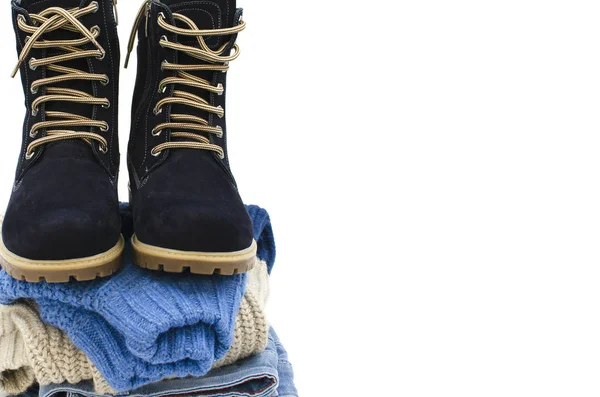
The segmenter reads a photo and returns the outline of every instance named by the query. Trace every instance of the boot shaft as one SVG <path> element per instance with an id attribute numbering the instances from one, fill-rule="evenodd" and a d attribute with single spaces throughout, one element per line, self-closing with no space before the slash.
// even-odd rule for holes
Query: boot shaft
<path id="1" fill-rule="evenodd" d="M 132 188 L 150 175 L 154 169 L 169 161 L 174 151 L 185 151 L 185 156 L 203 157 L 207 161 L 218 162 L 233 184 L 235 183 L 230 171 L 227 153 L 226 108 L 225 97 L 228 62 L 221 62 L 229 56 L 235 58 L 239 50 L 235 45 L 237 33 L 218 34 L 218 30 L 240 26 L 242 9 L 235 9 L 235 0 L 220 0 L 212 2 L 196 1 L 155 0 L 146 2 L 141 10 L 137 32 L 138 39 L 137 56 L 137 76 L 132 109 L 132 128 L 130 137 L 128 159 Z M 174 98 L 187 98 L 194 102 L 203 104 L 196 107 L 178 101 Z M 198 150 L 185 149 L 185 142 L 199 143 L 196 147 L 209 148 Z M 212 63 L 204 58 L 207 52 L 213 52 L 217 57 Z M 207 32 L 206 36 L 189 34 L 194 29 Z M 171 143 L 180 143 L 181 148 L 173 148 Z M 202 138 L 189 138 L 191 133 Z M 179 33 L 176 29 L 183 29 L 187 33 Z M 203 49 L 200 37 L 207 48 Z M 196 58 L 193 48 L 199 51 Z M 206 125 L 204 129 L 198 125 Z M 189 82 L 195 80 L 195 85 Z"/>
<path id="2" fill-rule="evenodd" d="M 24 122 L 22 151 L 16 173 L 17 182 L 23 178 L 28 169 L 50 157 L 93 158 L 102 166 L 113 180 L 117 180 L 119 161 L 118 134 L 118 93 L 120 54 L 113 0 L 55 0 L 40 2 L 29 0 L 12 0 L 12 8 L 17 54 L 26 56 L 21 61 L 19 68 L 25 99 L 26 113 Z M 38 36 L 36 32 L 51 18 L 65 19 L 58 13 L 48 9 L 55 7 L 72 12 L 83 11 L 75 19 L 95 37 L 96 45 L 87 39 L 84 33 L 69 22 L 55 29 L 48 29 Z M 63 56 L 72 52 L 55 44 L 44 47 L 43 43 L 64 41 L 72 40 L 77 51 L 86 51 L 90 56 L 68 59 Z M 58 131 L 80 134 L 77 139 L 63 139 Z M 24 54 L 24 49 L 33 36 L 36 44 Z M 86 100 L 78 101 L 71 98 L 86 94 Z M 78 90 L 78 95 L 66 90 Z M 77 118 L 86 120 L 82 122 L 73 121 Z M 69 98 L 57 99 L 66 94 Z M 66 76 L 65 82 L 59 80 Z M 56 62 L 50 62 L 55 56 Z M 84 73 L 77 76 L 72 73 Z"/>

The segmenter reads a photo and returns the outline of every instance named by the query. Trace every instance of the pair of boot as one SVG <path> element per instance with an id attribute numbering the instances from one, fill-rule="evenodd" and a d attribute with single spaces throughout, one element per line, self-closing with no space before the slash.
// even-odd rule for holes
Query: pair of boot
<path id="1" fill-rule="evenodd" d="M 119 164 L 118 115 L 120 53 L 114 0 L 12 0 L 12 13 L 19 57 L 14 73 L 20 71 L 27 110 L 22 133 L 23 141 L 11 198 L 2 223 L 0 264 L 14 278 L 30 281 L 65 282 L 72 279 L 87 280 L 110 275 L 120 268 L 124 248 L 117 190 Z M 127 157 L 130 185 L 130 203 L 134 214 L 133 258 L 138 266 L 161 271 L 228 275 L 248 271 L 253 264 L 256 248 L 251 223 L 239 194 L 229 166 L 226 147 L 225 92 L 228 64 L 238 57 L 237 35 L 244 27 L 241 9 L 236 9 L 234 0 L 147 0 L 141 8 L 130 39 L 129 52 L 138 36 L 138 64 L 131 116 L 131 129 Z"/>

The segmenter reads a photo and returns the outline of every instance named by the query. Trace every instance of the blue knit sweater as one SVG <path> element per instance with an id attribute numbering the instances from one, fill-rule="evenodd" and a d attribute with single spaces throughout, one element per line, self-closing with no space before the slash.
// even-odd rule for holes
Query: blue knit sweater
<path id="1" fill-rule="evenodd" d="M 131 263 L 131 246 L 126 245 L 126 265 L 115 276 L 87 282 L 74 282 L 63 284 L 31 283 L 15 280 L 4 271 L 0 271 L 0 303 L 9 304 L 20 298 L 30 298 L 38 302 L 43 320 L 64 331 L 79 348 L 85 352 L 114 389 L 125 391 L 169 377 L 201 376 L 207 373 L 215 361 L 223 357 L 233 342 L 235 319 L 245 287 L 246 275 L 226 276 L 208 276 L 162 273 L 140 269 Z M 256 206 L 248 206 L 247 209 L 253 221 L 255 237 L 258 243 L 258 257 L 267 262 L 270 273 L 275 259 L 275 246 L 269 217 L 266 211 Z M 130 211 L 123 205 L 122 210 L 124 235 L 132 231 Z"/>

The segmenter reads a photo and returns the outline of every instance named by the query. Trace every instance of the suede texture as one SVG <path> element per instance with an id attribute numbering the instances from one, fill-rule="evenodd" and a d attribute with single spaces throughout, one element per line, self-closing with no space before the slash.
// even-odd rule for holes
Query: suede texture
<path id="1" fill-rule="evenodd" d="M 84 152 L 89 150 L 83 143 L 70 142 L 71 146 L 67 157 L 49 156 L 48 152 L 43 154 L 44 158 L 28 170 L 21 186 L 14 190 L 2 226 L 4 243 L 11 252 L 30 259 L 65 259 L 86 257 L 107 251 L 115 245 L 119 238 L 121 225 L 118 204 L 117 192 L 105 172 L 94 159 L 90 159 L 83 153 L 79 158 L 72 156 L 75 151 Z"/>
<path id="2" fill-rule="evenodd" d="M 250 246 L 253 238 L 252 224 L 237 192 L 216 162 L 202 160 L 209 153 L 185 153 L 181 151 L 174 151 L 170 156 L 169 162 L 156 169 L 146 184 L 133 196 L 134 228 L 136 235 L 142 242 L 161 247 L 191 251 L 224 252 L 241 250 Z"/>
<path id="3" fill-rule="evenodd" d="M 118 132 L 118 90 L 120 55 L 112 0 L 97 0 L 99 8 L 96 12 L 81 17 L 80 21 L 88 28 L 99 26 L 100 34 L 97 40 L 106 51 L 105 59 L 90 58 L 63 62 L 59 65 L 108 76 L 110 82 L 106 85 L 95 82 L 74 80 L 50 85 L 79 90 L 110 100 L 111 107 L 54 101 L 44 103 L 35 115 L 31 110 L 31 104 L 38 96 L 47 94 L 45 87 L 33 94 L 30 89 L 32 81 L 57 75 L 43 66 L 33 70 L 27 65 L 31 58 L 46 58 L 62 53 L 56 49 L 33 49 L 20 67 L 20 71 L 25 97 L 26 114 L 22 133 L 23 141 L 13 190 L 2 227 L 2 234 L 5 245 L 14 254 L 34 260 L 63 260 L 92 256 L 109 250 L 118 242 L 121 226 L 116 185 L 119 165 Z M 100 152 L 98 142 L 87 143 L 80 139 L 60 141 L 37 147 L 31 160 L 25 157 L 26 148 L 33 140 L 46 135 L 46 130 L 41 130 L 36 137 L 30 137 L 29 132 L 32 125 L 45 119 L 46 111 L 68 112 L 108 122 L 109 131 L 101 131 L 95 127 L 74 127 L 75 130 L 89 131 L 102 135 L 108 142 L 107 153 Z M 17 52 L 20 53 L 28 35 L 17 27 L 17 17 L 22 14 L 30 26 L 33 22 L 29 15 L 53 7 L 86 7 L 93 0 L 21 0 L 12 2 L 13 22 L 16 36 Z M 43 35 L 42 40 L 58 40 L 72 38 L 73 33 L 60 29 Z M 96 48 L 88 43 L 84 49 Z"/>
<path id="4" fill-rule="evenodd" d="M 153 109 L 158 100 L 172 95 L 174 89 L 182 90 L 203 97 L 212 105 L 225 107 L 225 95 L 212 94 L 197 88 L 170 85 L 164 93 L 158 91 L 159 82 L 167 76 L 176 76 L 175 72 L 161 70 L 161 63 L 165 60 L 171 63 L 196 64 L 201 62 L 177 51 L 165 49 L 159 45 L 160 37 L 166 35 L 169 41 L 198 46 L 193 37 L 176 35 L 158 26 L 158 16 L 162 13 L 170 24 L 176 25 L 172 13 L 180 13 L 192 19 L 200 29 L 213 29 L 233 26 L 241 15 L 241 10 L 236 10 L 234 0 L 192 1 L 164 0 L 160 2 L 155 0 L 151 3 L 147 25 L 148 33 L 146 37 L 146 19 L 141 20 L 139 32 L 137 79 L 132 108 L 132 129 L 129 142 L 128 161 L 131 185 L 131 202 L 133 210 L 136 236 L 144 243 L 165 248 L 187 251 L 214 252 L 231 252 L 246 249 L 252 244 L 253 235 L 251 222 L 245 210 L 228 163 L 226 144 L 226 130 L 225 119 L 191 107 L 177 104 L 166 106 L 160 114 L 154 114 Z M 172 113 L 193 115 L 206 119 L 211 126 L 220 126 L 224 132 L 222 139 L 211 134 L 203 134 L 214 144 L 221 146 L 226 154 L 223 160 L 214 152 L 190 149 L 177 149 L 165 150 L 156 157 L 149 152 L 158 144 L 179 139 L 171 137 L 171 130 L 165 130 L 157 138 L 150 133 L 158 123 L 168 122 Z M 209 71 L 200 72 L 194 74 L 209 81 L 215 86 L 222 84 L 226 89 L 226 73 Z M 207 44 L 214 49 L 225 43 L 234 44 L 235 36 L 216 37 L 207 38 Z"/>

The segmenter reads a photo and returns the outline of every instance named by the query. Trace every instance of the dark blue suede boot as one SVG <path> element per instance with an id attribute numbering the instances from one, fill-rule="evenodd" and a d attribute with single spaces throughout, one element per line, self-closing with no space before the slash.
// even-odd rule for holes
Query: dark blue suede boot
<path id="1" fill-rule="evenodd" d="M 0 247 L 0 262 L 5 270 L 15 278 L 30 281 L 66 282 L 71 279 L 88 280 L 112 274 L 120 265 L 123 247 L 116 185 L 119 162 L 117 117 L 118 107 L 119 50 L 113 0 L 13 0 L 11 4 L 19 61 L 14 73 L 20 70 L 27 110 L 22 134 L 23 142 L 12 195 L 2 225 L 2 243 Z"/>
<path id="2" fill-rule="evenodd" d="M 134 94 L 128 160 L 135 235 L 132 240 L 137 265 L 145 268 L 175 272 L 189 271 L 199 274 L 233 274 L 248 271 L 254 262 L 256 244 L 253 240 L 252 225 L 238 192 L 228 161 L 226 145 L 225 102 L 226 74 L 229 62 L 237 58 L 239 50 L 235 42 L 238 33 L 244 29 L 241 9 L 235 9 L 235 0 L 155 0 L 145 2 L 139 14 L 130 42 L 130 52 L 137 34 L 139 38 L 137 80 Z"/>

